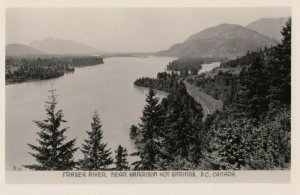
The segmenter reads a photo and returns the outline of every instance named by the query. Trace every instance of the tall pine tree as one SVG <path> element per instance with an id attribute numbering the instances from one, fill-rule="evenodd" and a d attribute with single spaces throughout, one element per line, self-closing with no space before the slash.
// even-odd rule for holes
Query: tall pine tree
<path id="1" fill-rule="evenodd" d="M 130 170 L 130 168 L 127 160 L 127 156 L 128 156 L 126 148 L 125 148 L 120 145 L 119 145 L 116 151 L 114 152 L 116 153 L 115 160 L 115 166 L 116 164 L 115 170 Z"/>
<path id="2" fill-rule="evenodd" d="M 190 158 L 191 148 L 196 149 L 196 145 L 195 142 L 198 142 L 198 134 L 201 129 L 201 120 L 202 116 L 201 112 L 202 110 L 200 106 L 196 103 L 192 97 L 188 95 L 187 91 L 183 83 L 180 83 L 178 89 L 173 93 L 168 96 L 169 101 L 168 104 L 169 104 L 164 123 L 164 133 L 163 140 L 164 148 L 168 154 L 174 157 L 178 155 L 181 158 Z M 167 161 L 174 160 L 169 158 Z"/>
<path id="3" fill-rule="evenodd" d="M 81 150 L 84 155 L 84 158 L 79 161 L 80 167 L 80 169 L 85 170 L 104 170 L 114 162 L 110 156 L 111 154 L 110 149 L 107 149 L 107 144 L 103 143 L 102 142 L 103 137 L 102 126 L 99 116 L 97 112 L 95 112 L 93 118 L 92 116 L 91 131 L 86 131 L 88 135 L 88 139 L 85 139 L 85 144 L 82 145 L 82 149 Z"/>
<path id="4" fill-rule="evenodd" d="M 277 58 L 279 69 L 277 76 L 278 82 L 275 82 L 276 93 L 275 98 L 279 100 L 282 103 L 289 105 L 291 104 L 291 18 L 289 18 L 289 19 L 284 27 L 281 32 L 282 36 L 283 36 L 282 43 L 277 46 L 276 50 L 276 54 L 275 54 Z"/>
<path id="5" fill-rule="evenodd" d="M 30 153 L 36 160 L 38 164 L 28 165 L 24 165 L 24 167 L 29 169 L 36 170 L 71 170 L 74 168 L 76 163 L 74 162 L 73 155 L 77 148 L 74 147 L 76 139 L 72 139 L 72 140 L 64 143 L 65 139 L 64 134 L 68 128 L 60 129 L 61 123 L 64 123 L 62 110 L 55 111 L 56 106 L 58 102 L 56 98 L 55 90 L 50 90 L 51 94 L 49 97 L 49 101 L 46 101 L 45 110 L 46 110 L 47 118 L 42 121 L 32 121 L 42 130 L 37 133 L 39 137 L 38 141 L 38 145 L 28 144 L 35 153 Z"/>
<path id="6" fill-rule="evenodd" d="M 146 98 L 146 105 L 143 111 L 143 115 L 141 118 L 141 122 L 139 125 L 139 131 L 142 136 L 142 138 L 139 143 L 141 147 L 139 151 L 135 154 L 140 157 L 140 160 L 133 163 L 134 169 L 141 170 L 152 170 L 159 169 L 157 166 L 157 162 L 159 158 L 160 152 L 161 143 L 160 136 L 162 129 L 163 125 L 162 110 L 159 105 L 159 100 L 155 96 L 155 92 L 151 87 L 149 91 Z"/>
<path id="7" fill-rule="evenodd" d="M 237 107 L 237 113 L 241 113 L 241 116 L 245 116 L 252 120 L 256 122 L 262 120 L 265 116 L 265 114 L 268 110 L 268 106 L 269 102 L 268 97 L 269 93 L 268 93 L 270 86 L 268 83 L 268 77 L 266 76 L 268 73 L 266 68 L 266 64 L 262 52 L 261 55 L 253 59 L 251 65 L 246 69 L 241 72 L 240 79 L 240 87 L 238 92 L 237 99 L 235 103 Z"/>

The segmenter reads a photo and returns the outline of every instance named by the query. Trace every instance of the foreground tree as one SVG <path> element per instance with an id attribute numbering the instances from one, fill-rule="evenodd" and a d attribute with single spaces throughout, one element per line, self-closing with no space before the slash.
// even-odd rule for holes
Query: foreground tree
<path id="1" fill-rule="evenodd" d="M 178 168 L 176 164 L 180 164 L 180 162 L 191 161 L 189 162 L 197 163 L 200 157 L 202 124 L 202 108 L 196 103 L 192 97 L 188 95 L 186 88 L 183 83 L 180 83 L 177 89 L 174 93 L 171 93 L 168 97 L 168 110 L 167 110 L 164 122 L 163 146 L 161 151 L 163 151 L 165 155 L 163 160 L 164 168 L 169 169 L 176 169 Z"/>
<path id="2" fill-rule="evenodd" d="M 278 100 L 282 103 L 289 105 L 291 104 L 291 31 L 292 33 L 291 24 L 291 18 L 289 18 L 289 19 L 282 30 L 281 34 L 283 35 L 282 43 L 277 46 L 279 47 L 276 47 L 275 57 L 276 55 L 275 63 L 273 63 L 274 65 L 270 68 L 274 69 L 271 71 L 274 72 L 274 78 L 272 78 L 272 98 Z"/>
<path id="3" fill-rule="evenodd" d="M 79 161 L 80 169 L 83 170 L 103 170 L 108 169 L 106 168 L 114 162 L 110 156 L 111 154 L 110 149 L 107 149 L 107 144 L 103 143 L 102 142 L 103 137 L 102 126 L 99 116 L 97 112 L 95 112 L 93 117 L 92 120 L 93 120 L 91 124 L 91 131 L 86 131 L 89 137 L 88 139 L 85 139 L 85 144 L 82 145 L 82 149 L 81 150 L 84 155 L 83 159 Z"/>
<path id="4" fill-rule="evenodd" d="M 114 152 L 116 153 L 115 160 L 116 158 L 115 165 L 116 165 L 115 170 L 130 170 L 130 168 L 127 160 L 127 156 L 128 156 L 126 148 L 125 148 L 120 145 L 119 145 L 116 151 Z"/>
<path id="5" fill-rule="evenodd" d="M 157 164 L 158 160 L 159 160 L 161 141 L 160 135 L 162 130 L 163 124 L 162 115 L 161 110 L 159 104 L 159 100 L 155 96 L 155 92 L 151 87 L 148 94 L 147 93 L 146 104 L 143 111 L 143 115 L 141 118 L 141 122 L 139 125 L 139 132 L 142 138 L 139 142 L 139 144 L 141 147 L 139 151 L 134 154 L 140 156 L 140 160 L 133 163 L 134 169 L 141 170 L 153 170 L 158 169 Z"/>
<path id="6" fill-rule="evenodd" d="M 49 101 L 46 101 L 45 110 L 46 110 L 47 118 L 42 121 L 32 121 L 42 130 L 37 133 L 40 139 L 37 139 L 38 145 L 28 144 L 29 146 L 36 153 L 29 153 L 34 157 L 38 164 L 28 165 L 24 165 L 24 167 L 29 169 L 36 170 L 72 170 L 75 166 L 75 162 L 73 158 L 73 153 L 79 148 L 75 148 L 75 143 L 76 139 L 72 139 L 71 141 L 65 142 L 66 138 L 64 134 L 68 128 L 60 129 L 61 123 L 67 122 L 63 118 L 62 110 L 55 111 L 56 106 L 58 102 L 56 98 L 55 90 L 50 90 L 51 94 L 49 97 Z"/>

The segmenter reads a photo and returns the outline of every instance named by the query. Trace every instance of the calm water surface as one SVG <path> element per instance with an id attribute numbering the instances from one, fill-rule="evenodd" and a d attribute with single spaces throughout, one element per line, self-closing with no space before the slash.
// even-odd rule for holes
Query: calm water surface
<path id="1" fill-rule="evenodd" d="M 209 64 L 202 64 L 202 68 L 201 69 L 198 73 L 198 74 L 210 71 L 214 68 L 219 67 L 220 66 L 220 62 L 213 62 Z"/>
<path id="2" fill-rule="evenodd" d="M 6 169 L 10 170 L 15 166 L 18 168 L 25 164 L 34 163 L 34 159 L 27 153 L 30 151 L 26 143 L 35 143 L 37 137 L 36 132 L 39 130 L 32 120 L 41 120 L 45 119 L 44 103 L 49 95 L 49 90 L 53 87 L 58 95 L 58 103 L 57 108 L 62 109 L 67 123 L 63 124 L 63 127 L 70 127 L 66 133 L 67 139 L 77 138 L 77 146 L 80 147 L 87 135 L 85 131 L 90 129 L 91 118 L 96 109 L 99 113 L 103 126 L 102 128 L 103 132 L 104 140 L 112 150 L 114 156 L 114 152 L 119 144 L 126 147 L 129 154 L 135 151 L 134 144 L 129 138 L 130 126 L 139 122 L 145 101 L 146 89 L 134 87 L 133 82 L 138 78 L 143 76 L 156 77 L 157 72 L 164 70 L 169 61 L 173 60 L 173 58 L 159 57 L 137 58 L 129 57 L 104 58 L 104 64 L 76 69 L 75 73 L 66 74 L 62 77 L 55 79 L 17 84 L 10 85 L 6 85 Z M 159 91 L 157 95 L 161 98 L 167 95 Z M 77 150 L 76 159 L 81 158 L 81 152 Z M 135 161 L 134 157 L 129 157 L 130 162 Z"/>
<path id="3" fill-rule="evenodd" d="M 78 68 L 74 73 L 66 74 L 62 77 L 55 79 L 16 84 L 6 86 L 6 170 L 12 170 L 14 165 L 18 168 L 26 164 L 34 163 L 34 159 L 27 153 L 30 151 L 26 143 L 31 143 L 36 144 L 37 132 L 39 130 L 32 120 L 42 120 L 46 117 L 44 106 L 51 88 L 55 88 L 58 95 L 58 102 L 57 109 L 62 109 L 67 122 L 61 127 L 69 127 L 66 135 L 68 140 L 77 138 L 77 147 L 81 146 L 85 138 L 87 138 L 86 130 L 90 130 L 90 125 L 94 111 L 98 111 L 102 122 L 102 126 L 104 140 L 112 150 L 113 157 L 115 150 L 119 144 L 126 147 L 129 154 L 136 151 L 133 142 L 129 139 L 130 126 L 139 122 L 143 108 L 145 104 L 145 97 L 148 89 L 136 87 L 132 84 L 136 79 L 143 76 L 156 77 L 158 72 L 164 71 L 168 62 L 174 60 L 173 58 L 161 57 L 136 58 L 128 57 L 104 58 L 104 64 L 100 65 Z M 211 64 L 203 65 L 201 72 L 209 71 L 214 67 L 219 66 L 219 62 Z M 157 92 L 157 96 L 161 98 L 167 96 L 162 92 Z M 83 156 L 78 150 L 75 157 L 77 159 Z M 128 157 L 129 162 L 133 162 L 137 157 Z"/>

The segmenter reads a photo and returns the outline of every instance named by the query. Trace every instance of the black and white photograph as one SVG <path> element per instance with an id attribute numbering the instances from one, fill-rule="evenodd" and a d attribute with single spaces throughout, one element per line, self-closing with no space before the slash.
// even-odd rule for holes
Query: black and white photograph
<path id="1" fill-rule="evenodd" d="M 57 170 L 222 170 L 286 170 L 290 169 L 291 87 L 291 17 L 289 8 L 151 8 L 85 8 L 8 8 L 6 12 L 5 92 L 6 98 L 6 169 L 19 171 L 36 170 L 52 171 Z"/>
<path id="2" fill-rule="evenodd" d="M 169 183 L 174 179 L 184 183 L 191 180 L 195 183 L 201 183 L 201 179 L 233 178 L 242 182 L 246 173 L 277 173 L 273 178 L 261 180 L 256 178 L 248 181 L 284 183 L 290 182 L 292 154 L 291 117 L 292 86 L 291 77 L 292 61 L 291 57 L 293 20 L 291 6 L 258 7 L 5 7 L 5 14 L 5 85 L 4 89 L 5 103 L 4 107 L 5 117 L 5 170 L 7 183 L 35 183 L 46 179 L 47 173 L 59 175 L 59 180 L 68 183 L 71 179 L 88 183 L 89 178 L 95 182 L 116 183 L 121 179 L 130 183 L 146 183 L 162 179 Z M 17 176 L 28 173 L 33 179 Z M 33 178 L 36 173 L 44 176 Z"/>

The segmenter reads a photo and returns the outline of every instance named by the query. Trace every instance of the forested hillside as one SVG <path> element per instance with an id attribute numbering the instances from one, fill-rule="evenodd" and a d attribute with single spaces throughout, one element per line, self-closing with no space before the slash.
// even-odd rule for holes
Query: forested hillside
<path id="1" fill-rule="evenodd" d="M 237 75 L 220 72 L 213 78 L 209 77 L 190 81 L 195 82 L 204 89 L 209 88 L 209 93 L 225 102 L 224 110 L 216 113 L 209 117 L 202 124 L 201 120 L 196 120 L 197 113 L 191 114 L 183 108 L 189 108 L 190 104 L 180 104 L 170 97 L 184 98 L 177 97 L 183 94 L 177 91 L 186 91 L 185 87 L 179 84 L 177 90 L 169 95 L 168 99 L 159 105 L 152 92 L 149 93 L 139 127 L 135 127 L 135 131 L 143 135 L 138 144 L 142 146 L 137 154 L 142 159 L 135 163 L 135 168 L 148 170 L 159 169 L 273 169 L 290 169 L 290 157 L 291 105 L 291 19 L 282 30 L 283 42 L 270 48 L 250 53 L 238 59 L 222 64 L 223 67 L 231 67 L 242 66 L 242 71 Z M 166 114 L 161 114 L 158 109 L 164 105 L 168 105 Z M 193 124 L 188 121 L 195 121 Z"/>

